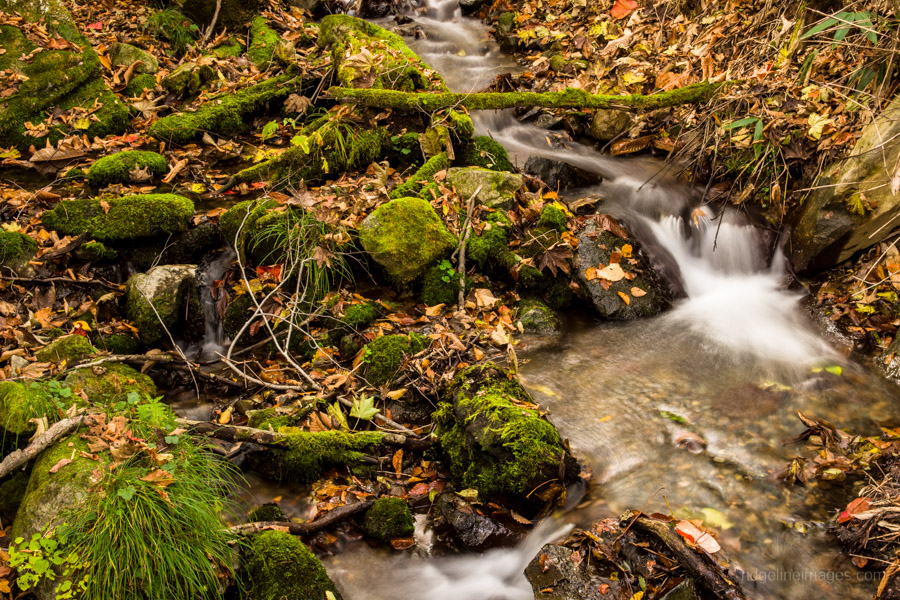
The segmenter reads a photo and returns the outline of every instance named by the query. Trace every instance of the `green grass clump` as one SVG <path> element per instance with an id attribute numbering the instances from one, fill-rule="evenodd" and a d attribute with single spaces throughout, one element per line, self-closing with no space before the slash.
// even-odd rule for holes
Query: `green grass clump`
<path id="1" fill-rule="evenodd" d="M 120 152 L 101 158 L 92 165 L 88 172 L 88 179 L 90 184 L 97 187 L 110 184 L 131 182 L 131 172 L 136 169 L 143 169 L 156 176 L 165 174 L 168 168 L 165 158 L 155 152 L 133 150 Z"/>
<path id="2" fill-rule="evenodd" d="M 372 384 L 380 386 L 390 384 L 395 378 L 408 357 L 421 351 L 426 347 L 427 339 L 413 333 L 409 335 L 394 334 L 382 336 L 367 344 L 365 348 L 364 358 L 366 379 Z"/>
<path id="3" fill-rule="evenodd" d="M 195 41 L 200 29 L 183 14 L 175 8 L 167 8 L 167 9 L 155 12 L 147 19 L 146 28 L 152 36 L 158 39 L 164 39 L 168 41 L 177 54 L 183 54 L 189 45 Z"/>
<path id="4" fill-rule="evenodd" d="M 363 531 L 373 538 L 383 542 L 389 542 L 393 539 L 412 536 L 414 532 L 414 522 L 409 506 L 406 501 L 401 498 L 391 497 L 383 497 L 377 499 L 372 507 L 365 513 L 362 524 Z"/>

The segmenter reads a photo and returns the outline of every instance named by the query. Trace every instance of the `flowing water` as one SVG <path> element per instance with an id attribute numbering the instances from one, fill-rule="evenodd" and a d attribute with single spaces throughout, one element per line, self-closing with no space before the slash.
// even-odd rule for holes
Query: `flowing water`
<path id="1" fill-rule="evenodd" d="M 545 131 L 515 121 L 509 113 L 475 115 L 477 129 L 502 143 L 520 163 L 530 154 L 565 161 L 602 178 L 599 188 L 582 191 L 584 195 L 599 193 L 606 199 L 601 209 L 621 218 L 660 262 L 668 265 L 684 297 L 662 317 L 626 323 L 573 322 L 557 345 L 520 354 L 522 380 L 545 408 L 578 457 L 594 471 L 594 482 L 588 500 L 561 520 L 577 524 L 639 508 L 704 519 L 722 531 L 721 541 L 750 595 L 759 598 L 865 598 L 872 597 L 875 584 L 843 561 L 825 535 L 823 521 L 847 499 L 785 488 L 776 478 L 799 449 L 788 441 L 802 430 L 797 411 L 865 432 L 897 416 L 895 388 L 862 368 L 842 360 L 811 327 L 800 308 L 801 296 L 787 291 L 783 257 L 758 230 L 731 211 L 717 218 L 714 211 L 699 204 L 701 193 L 678 183 L 665 166 L 647 159 L 625 160 L 602 155 L 587 147 L 571 144 L 551 147 Z M 393 556 L 366 549 L 329 560 L 328 568 L 351 600 L 371 600 L 396 596 L 485 600 L 532 598 L 521 570 L 561 525 L 556 521 L 538 528 L 522 545 L 474 556 Z M 479 22 L 460 16 L 454 0 L 430 0 L 416 21 L 427 39 L 409 41 L 422 58 L 440 71 L 454 91 L 477 91 L 510 66 Z M 375 570 L 393 573 L 383 587 L 368 574 Z M 840 377 L 821 370 L 828 365 L 842 365 Z"/>

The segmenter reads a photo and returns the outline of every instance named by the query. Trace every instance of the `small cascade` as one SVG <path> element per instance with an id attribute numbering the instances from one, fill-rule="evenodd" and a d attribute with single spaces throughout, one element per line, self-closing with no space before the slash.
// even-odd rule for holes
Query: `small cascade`
<path id="1" fill-rule="evenodd" d="M 225 349 L 225 339 L 223 325 L 219 316 L 214 295 L 215 291 L 214 286 L 215 282 L 222 279 L 225 273 L 230 267 L 236 256 L 234 249 L 228 248 L 219 256 L 207 264 L 199 277 L 200 289 L 200 300 L 204 318 L 205 329 L 203 342 L 199 349 L 199 359 L 204 360 L 213 360 Z"/>

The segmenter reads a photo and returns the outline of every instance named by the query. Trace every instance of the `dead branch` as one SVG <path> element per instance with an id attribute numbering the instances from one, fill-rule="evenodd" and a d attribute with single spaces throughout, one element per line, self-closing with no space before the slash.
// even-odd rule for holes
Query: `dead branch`
<path id="1" fill-rule="evenodd" d="M 83 414 L 75 417 L 65 419 L 54 424 L 42 434 L 30 442 L 26 448 L 17 450 L 6 456 L 0 464 L 0 480 L 5 477 L 16 469 L 22 466 L 59 440 L 78 428 L 84 419 Z"/>
<path id="2" fill-rule="evenodd" d="M 374 504 L 374 500 L 366 500 L 360 502 L 349 504 L 333 509 L 320 519 L 306 523 L 271 521 L 250 523 L 239 525 L 229 528 L 229 531 L 238 535 L 250 535 L 261 531 L 273 529 L 286 529 L 291 535 L 306 536 L 314 534 L 340 523 L 350 517 L 367 510 Z"/>

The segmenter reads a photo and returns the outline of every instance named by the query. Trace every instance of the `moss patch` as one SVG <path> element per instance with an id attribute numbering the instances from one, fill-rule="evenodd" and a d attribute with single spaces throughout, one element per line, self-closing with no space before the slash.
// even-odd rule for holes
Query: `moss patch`
<path id="1" fill-rule="evenodd" d="M 330 592 L 338 600 L 340 596 L 321 563 L 299 539 L 287 533 L 276 531 L 264 531 L 251 537 L 247 548 L 244 553 L 244 570 L 246 579 L 247 595 L 248 600 L 283 600 L 287 599 L 318 600 L 326 600 L 326 592 Z"/>
<path id="2" fill-rule="evenodd" d="M 64 361 L 69 363 L 83 359 L 96 354 L 98 351 L 85 336 L 79 335 L 70 335 L 58 338 L 46 347 L 38 351 L 35 355 L 38 360 L 42 362 L 51 362 L 58 363 Z"/>
<path id="3" fill-rule="evenodd" d="M 447 259 L 430 268 L 426 273 L 423 279 L 421 298 L 424 303 L 429 306 L 441 304 L 453 305 L 457 302 L 460 289 L 460 274 L 452 266 Z"/>
<path id="4" fill-rule="evenodd" d="M 345 327 L 356 330 L 363 330 L 370 326 L 383 312 L 381 305 L 373 301 L 366 301 L 361 303 L 353 305 L 347 308 L 341 320 Z"/>
<path id="5" fill-rule="evenodd" d="M 132 181 L 131 172 L 137 169 L 145 171 L 152 175 L 158 176 L 167 173 L 167 163 L 164 157 L 155 152 L 145 151 L 123 151 L 102 158 L 94 163 L 88 171 L 88 180 L 91 185 L 100 186 L 116 183 L 128 183 Z"/>
<path id="6" fill-rule="evenodd" d="M 423 197 L 421 193 L 423 187 L 433 182 L 434 176 L 438 172 L 449 168 L 450 162 L 445 151 L 428 159 L 407 181 L 393 189 L 390 194 L 390 198 L 396 198 L 416 196 Z"/>
<path id="7" fill-rule="evenodd" d="M 408 285 L 423 273 L 431 265 L 451 252 L 456 245 L 456 238 L 447 229 L 432 207 L 427 201 L 417 198 L 398 198 L 381 206 L 365 219 L 360 230 L 360 237 L 363 248 L 379 264 L 384 268 L 390 278 L 400 286 Z"/>
<path id="8" fill-rule="evenodd" d="M 503 171 L 513 171 L 514 168 L 504 147 L 490 137 L 484 136 L 478 136 L 473 139 L 472 143 L 465 146 L 455 162 L 460 166 L 476 166 L 492 170 Z"/>
<path id="9" fill-rule="evenodd" d="M 380 386 L 389 384 L 393 381 L 408 357 L 419 352 L 427 346 L 427 339 L 414 333 L 407 336 L 398 334 L 387 335 L 377 338 L 365 346 L 364 361 L 367 365 L 365 371 L 367 380 L 374 385 Z"/>
<path id="10" fill-rule="evenodd" d="M 312 433 L 306 432 L 292 433 L 285 449 L 267 451 L 255 468 L 266 476 L 279 480 L 302 482 L 310 482 L 315 481 L 331 468 L 354 465 L 359 463 L 364 456 L 364 452 L 372 451 L 381 443 L 382 435 L 374 432 L 352 434 L 334 431 Z"/>
<path id="11" fill-rule="evenodd" d="M 255 410 L 249 412 L 248 426 L 254 428 L 277 431 L 282 427 L 291 427 L 297 425 L 296 419 L 292 416 L 281 413 L 274 408 L 265 408 L 267 409 Z"/>
<path id="12" fill-rule="evenodd" d="M 548 204 L 543 209 L 539 220 L 538 225 L 542 227 L 546 227 L 561 232 L 566 231 L 567 216 L 563 210 L 556 204 Z"/>
<path id="13" fill-rule="evenodd" d="M 29 236 L 19 232 L 12 232 L 0 231 L 0 266 L 9 268 L 15 272 L 19 272 L 27 268 L 28 261 L 34 258 L 38 249 L 38 243 Z"/>
<path id="14" fill-rule="evenodd" d="M 93 241 L 85 243 L 76 250 L 76 255 L 79 259 L 87 261 L 108 261 L 115 260 L 118 255 L 117 251 L 108 247 L 101 242 Z"/>
<path id="15" fill-rule="evenodd" d="M 135 392 L 143 396 L 156 396 L 158 390 L 150 377 L 140 373 L 125 364 L 109 363 L 100 367 L 89 369 L 77 369 L 69 374 L 64 380 L 66 385 L 84 392 L 90 401 L 97 403 L 113 402 L 125 399 L 129 393 Z"/>
<path id="16" fill-rule="evenodd" d="M 374 504 L 364 515 L 362 525 L 363 531 L 370 536 L 382 542 L 389 542 L 393 539 L 412 536 L 414 532 L 414 523 L 410 509 L 406 501 L 400 498 L 390 497 L 384 497 L 376 499 Z"/>
<path id="17" fill-rule="evenodd" d="M 260 506 L 253 510 L 248 517 L 248 522 L 266 522 L 277 521 L 286 522 L 289 520 L 282 509 L 275 503 L 268 503 Z"/>
<path id="18" fill-rule="evenodd" d="M 248 49 L 247 54 L 251 61 L 261 70 L 265 70 L 271 62 L 274 56 L 276 48 L 280 40 L 280 35 L 267 25 L 266 19 L 261 16 L 256 16 L 251 23 L 251 44 Z"/>
<path id="19" fill-rule="evenodd" d="M 113 354 L 136 354 L 140 352 L 143 347 L 142 342 L 136 337 L 130 334 L 109 334 L 94 342 Z"/>
<path id="20" fill-rule="evenodd" d="M 0 430 L 6 436 L 17 436 L 34 433 L 36 426 L 29 419 L 45 416 L 54 417 L 56 410 L 55 400 L 45 384 L 36 382 L 29 383 L 3 382 L 0 385 Z M 11 440 L 2 440 L 4 446 Z"/>
<path id="21" fill-rule="evenodd" d="M 119 242 L 180 232 L 186 230 L 194 209 L 192 200 L 172 194 L 146 194 L 111 199 L 106 201 L 109 210 L 105 213 L 100 199 L 67 200 L 60 202 L 51 210 L 44 213 L 42 219 L 44 226 L 65 235 L 75 236 L 86 233 L 97 240 L 105 242 Z"/>

